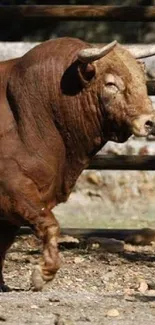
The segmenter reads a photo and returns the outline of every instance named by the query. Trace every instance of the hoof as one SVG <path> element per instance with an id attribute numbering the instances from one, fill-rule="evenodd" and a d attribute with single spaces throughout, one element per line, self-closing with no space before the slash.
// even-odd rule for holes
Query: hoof
<path id="1" fill-rule="evenodd" d="M 3 283 L 3 284 L 0 285 L 0 292 L 10 292 L 11 290 L 8 286 Z"/>
<path id="2" fill-rule="evenodd" d="M 55 271 L 52 275 L 52 273 L 47 273 L 46 275 L 46 271 L 43 275 L 43 277 L 44 281 L 48 282 L 53 281 L 54 277 L 55 278 L 56 273 Z"/>
<path id="3" fill-rule="evenodd" d="M 44 281 L 42 275 L 41 267 L 38 264 L 34 269 L 31 276 L 31 280 L 32 286 L 34 291 L 41 291 L 43 287 L 44 283 Z"/>

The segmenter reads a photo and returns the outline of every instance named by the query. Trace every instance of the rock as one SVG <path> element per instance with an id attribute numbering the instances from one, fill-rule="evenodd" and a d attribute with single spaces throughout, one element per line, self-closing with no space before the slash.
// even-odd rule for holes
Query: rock
<path id="1" fill-rule="evenodd" d="M 54 302 L 55 303 L 56 302 L 60 302 L 60 299 L 55 297 L 51 297 L 50 299 L 49 297 L 49 302 Z"/>
<path id="2" fill-rule="evenodd" d="M 100 179 L 99 175 L 96 174 L 98 173 L 92 172 L 88 174 L 87 177 L 87 181 L 92 184 L 97 185 L 99 185 L 100 181 Z"/>
<path id="3" fill-rule="evenodd" d="M 83 262 L 84 260 L 84 258 L 79 256 L 74 258 L 74 262 L 75 264 L 79 264 Z"/>
<path id="4" fill-rule="evenodd" d="M 16 262 L 19 260 L 19 254 L 15 252 L 12 252 L 10 258 L 11 261 Z"/>
<path id="5" fill-rule="evenodd" d="M 92 248 L 94 250 L 99 249 L 100 245 L 99 243 L 92 243 L 91 249 Z"/>
<path id="6" fill-rule="evenodd" d="M 125 289 L 124 290 L 124 294 L 126 295 L 125 298 L 126 300 L 126 297 L 132 297 L 130 296 L 134 297 L 135 296 L 131 296 L 135 294 L 135 290 L 132 288 L 127 288 Z"/>
<path id="7" fill-rule="evenodd" d="M 135 296 L 127 295 L 123 298 L 127 301 L 131 301 L 132 302 L 136 300 Z"/>
<path id="8" fill-rule="evenodd" d="M 145 280 L 141 280 L 139 286 L 138 291 L 142 293 L 143 295 L 148 289 L 148 285 Z"/>
<path id="9" fill-rule="evenodd" d="M 108 317 L 118 317 L 119 315 L 119 311 L 117 309 L 113 308 L 113 309 L 108 310 L 106 314 Z"/>
<path id="10" fill-rule="evenodd" d="M 151 290 L 155 290 L 155 283 L 153 282 L 149 282 L 148 285 L 148 289 Z"/>
<path id="11" fill-rule="evenodd" d="M 5 322 L 7 320 L 6 316 L 0 314 L 0 322 Z"/>
<path id="12" fill-rule="evenodd" d="M 56 314 L 56 318 L 54 322 L 54 325 L 73 325 L 75 324 L 71 321 L 73 320 L 68 319 L 64 319 L 60 314 Z"/>
<path id="13" fill-rule="evenodd" d="M 91 319 L 89 317 L 85 316 L 80 316 L 80 318 L 76 321 L 81 322 L 87 322 L 85 323 L 90 322 L 91 322 Z"/>
<path id="14" fill-rule="evenodd" d="M 125 244 L 124 247 L 125 251 L 130 252 L 136 252 L 136 247 L 131 244 Z"/>
<path id="15" fill-rule="evenodd" d="M 74 243 L 79 244 L 79 240 L 77 238 L 67 235 L 62 235 L 62 236 L 58 238 L 58 243 Z"/>
<path id="16" fill-rule="evenodd" d="M 34 291 L 41 291 L 43 287 L 44 283 L 42 276 L 41 269 L 39 265 L 35 265 L 35 266 L 31 275 L 31 279 L 32 287 Z"/>
<path id="17" fill-rule="evenodd" d="M 155 230 L 148 228 L 144 228 L 136 231 L 138 232 L 135 235 L 135 233 L 130 235 L 125 238 L 125 242 L 128 243 L 135 245 L 143 245 L 141 246 L 149 245 L 153 242 L 155 241 Z"/>
<path id="18" fill-rule="evenodd" d="M 37 309 L 40 308 L 36 305 L 31 305 L 30 308 L 33 309 Z"/>
<path id="19" fill-rule="evenodd" d="M 101 191 L 89 189 L 89 190 L 86 191 L 87 195 L 91 197 L 97 197 L 102 198 L 102 192 Z"/>
<path id="20" fill-rule="evenodd" d="M 147 295 L 148 296 L 150 296 L 155 297 L 155 290 L 148 290 Z"/>
<path id="21" fill-rule="evenodd" d="M 97 238 L 93 237 L 89 239 L 88 240 L 88 245 L 92 247 L 93 249 L 94 245 L 95 244 L 99 244 L 100 247 L 106 251 L 112 253 L 123 252 L 124 250 L 124 242 L 114 239 L 108 238 Z M 95 249 L 97 248 L 95 245 Z"/>
<path id="22" fill-rule="evenodd" d="M 151 301 L 150 303 L 149 301 L 149 305 L 151 308 L 155 308 L 155 301 Z"/>
<path id="23" fill-rule="evenodd" d="M 149 154 L 148 149 L 148 147 L 146 145 L 142 147 L 139 149 L 139 155 L 148 155 Z"/>

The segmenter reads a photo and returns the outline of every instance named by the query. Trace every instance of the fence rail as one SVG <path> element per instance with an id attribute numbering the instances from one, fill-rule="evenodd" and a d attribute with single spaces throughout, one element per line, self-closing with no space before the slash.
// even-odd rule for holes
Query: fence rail
<path id="1" fill-rule="evenodd" d="M 150 96 L 155 95 L 155 79 L 151 79 L 153 80 L 148 80 L 147 83 L 147 87 L 148 93 Z"/>
<path id="2" fill-rule="evenodd" d="M 60 236 L 69 236 L 77 238 L 80 240 L 82 239 L 86 240 L 93 239 L 95 243 L 98 239 L 113 238 L 114 239 L 119 240 L 138 245 L 150 245 L 152 241 L 155 241 L 155 230 L 149 229 L 151 228 L 133 229 L 113 229 L 81 228 L 61 228 L 60 231 Z M 18 233 L 18 235 L 30 235 L 33 233 L 31 228 L 26 226 L 25 227 L 21 227 Z M 74 247 L 75 241 L 73 242 L 68 240 L 66 243 L 71 245 L 67 245 L 67 246 Z M 105 247 L 107 246 L 108 249 L 108 242 L 105 242 Z M 116 246 L 116 241 L 112 244 Z"/>
<path id="3" fill-rule="evenodd" d="M 155 156 L 143 155 L 121 155 L 115 156 L 101 155 L 97 155 L 92 161 L 89 166 L 88 169 L 109 170 L 155 170 Z"/>
<path id="4" fill-rule="evenodd" d="M 98 21 L 96 20 L 109 21 L 155 21 L 155 6 L 111 6 L 105 5 L 107 6 L 101 5 L 18 5 L 14 6 L 8 5 L 0 5 L 0 20 L 5 21 L 5 19 L 10 19 L 16 20 L 14 19 L 44 18 L 48 18 L 66 20 L 91 20 Z"/>

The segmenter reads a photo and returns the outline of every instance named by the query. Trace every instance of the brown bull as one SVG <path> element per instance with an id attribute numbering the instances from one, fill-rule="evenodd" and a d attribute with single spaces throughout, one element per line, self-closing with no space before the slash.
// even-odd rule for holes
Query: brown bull
<path id="1" fill-rule="evenodd" d="M 32 276 L 33 286 L 38 290 L 42 288 L 44 282 L 52 279 L 59 267 L 59 260 L 57 244 L 57 240 L 59 233 L 59 226 L 51 210 L 58 203 L 66 201 L 79 175 L 88 164 L 97 151 L 109 140 L 124 142 L 133 133 L 139 136 L 146 136 L 154 126 L 154 117 L 151 104 L 147 94 L 144 73 L 141 66 L 131 54 L 125 48 L 114 42 L 103 48 L 93 48 L 88 44 L 77 39 L 64 38 L 46 42 L 36 47 L 21 58 L 0 63 L 0 209 L 1 213 L 0 232 L 0 283 L 2 291 L 8 290 L 3 281 L 2 268 L 6 252 L 14 240 L 16 232 L 25 221 L 31 225 L 43 243 L 43 258 L 39 265 L 35 267 Z"/>

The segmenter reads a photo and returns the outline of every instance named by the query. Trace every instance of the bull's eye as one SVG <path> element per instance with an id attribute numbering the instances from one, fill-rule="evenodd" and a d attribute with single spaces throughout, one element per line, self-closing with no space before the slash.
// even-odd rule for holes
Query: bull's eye
<path id="1" fill-rule="evenodd" d="M 117 81 L 117 77 L 114 74 L 108 73 L 106 75 L 105 73 L 104 80 L 104 89 L 107 94 L 114 94 L 118 92 L 119 88 Z"/>

